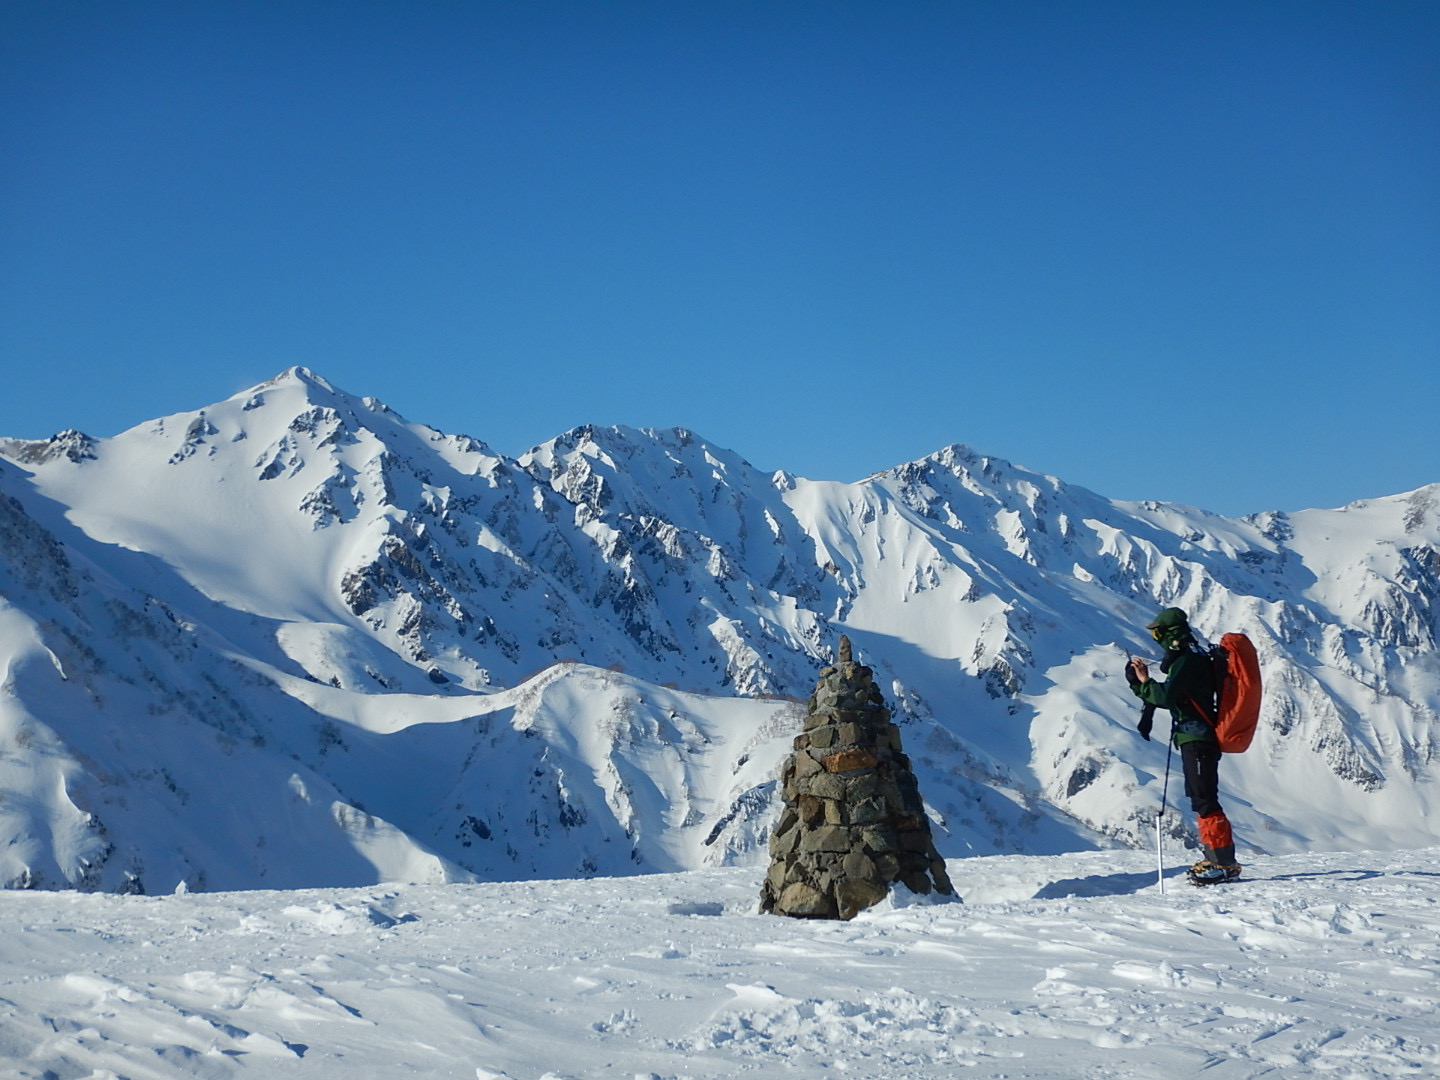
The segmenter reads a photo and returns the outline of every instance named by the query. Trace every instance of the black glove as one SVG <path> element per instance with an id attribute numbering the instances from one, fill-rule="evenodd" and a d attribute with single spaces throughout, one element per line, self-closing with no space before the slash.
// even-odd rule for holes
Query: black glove
<path id="1" fill-rule="evenodd" d="M 1137 726 L 1137 731 L 1145 741 L 1151 741 L 1151 733 L 1153 726 L 1153 718 L 1155 710 L 1155 705 L 1147 703 L 1142 710 L 1141 718 Z"/>

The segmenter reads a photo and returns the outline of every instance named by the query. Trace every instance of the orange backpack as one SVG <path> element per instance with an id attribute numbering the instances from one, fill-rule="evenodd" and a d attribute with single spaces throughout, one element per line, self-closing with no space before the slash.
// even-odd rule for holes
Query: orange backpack
<path id="1" fill-rule="evenodd" d="M 1254 645 L 1246 635 L 1239 633 L 1227 633 L 1222 636 L 1220 644 L 1211 651 L 1217 677 L 1218 714 L 1215 719 L 1215 730 L 1220 749 L 1225 753 L 1242 753 L 1251 745 L 1258 720 L 1262 691 L 1260 667 Z"/>

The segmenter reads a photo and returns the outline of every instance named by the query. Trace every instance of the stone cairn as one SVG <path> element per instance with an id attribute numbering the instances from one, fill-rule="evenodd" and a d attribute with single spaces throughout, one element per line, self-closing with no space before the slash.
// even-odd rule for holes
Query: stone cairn
<path id="1" fill-rule="evenodd" d="M 871 669 L 853 661 L 849 639 L 840 637 L 837 664 L 823 669 L 795 747 L 782 772 L 783 809 L 770 841 L 771 865 L 761 892 L 761 911 L 797 917 L 847 919 L 884 899 L 897 881 L 916 893 L 954 894 L 943 861 L 935 850 L 916 780 Z"/>

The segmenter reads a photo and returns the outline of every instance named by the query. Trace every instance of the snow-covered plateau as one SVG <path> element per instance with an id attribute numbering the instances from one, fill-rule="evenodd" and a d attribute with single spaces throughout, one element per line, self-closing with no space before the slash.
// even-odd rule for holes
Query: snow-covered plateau
<path id="1" fill-rule="evenodd" d="M 1440 1070 L 1440 850 L 1256 857 L 1241 883 L 1198 890 L 1171 876 L 1162 895 L 1152 853 L 1130 850 L 1047 856 L 991 856 L 949 861 L 963 903 L 922 904 L 904 894 L 845 923 L 755 915 L 761 871 L 741 867 L 603 879 L 149 896 L 28 892 L 0 893 L 0 1072 L 26 1080 L 155 1080 L 174 1077 L 445 1078 L 456 1080 L 706 1080 L 749 1076 L 803 1080 L 935 1080 L 958 1077 L 1064 1080 L 1434 1077 Z"/>

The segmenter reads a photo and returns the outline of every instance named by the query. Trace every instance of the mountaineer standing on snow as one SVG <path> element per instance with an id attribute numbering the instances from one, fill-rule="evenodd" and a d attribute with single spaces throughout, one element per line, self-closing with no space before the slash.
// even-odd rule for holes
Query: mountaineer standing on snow
<path id="1" fill-rule="evenodd" d="M 1183 610 L 1172 607 L 1163 610 L 1146 627 L 1166 652 L 1160 666 L 1165 681 L 1152 679 L 1145 661 L 1133 657 L 1125 669 L 1132 692 L 1148 705 L 1168 709 L 1172 717 L 1171 739 L 1182 758 L 1186 794 L 1197 817 L 1199 835 L 1206 857 L 1188 870 L 1191 882 L 1201 885 L 1230 881 L 1240 877 L 1241 867 L 1236 863 L 1231 826 L 1218 798 L 1218 765 L 1221 753 L 1213 722 L 1217 690 L 1214 666 L 1208 652 L 1199 647 Z M 1153 709 L 1145 708 L 1138 730 L 1149 741 Z"/>

